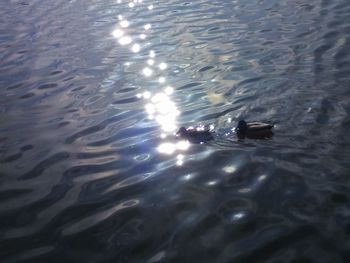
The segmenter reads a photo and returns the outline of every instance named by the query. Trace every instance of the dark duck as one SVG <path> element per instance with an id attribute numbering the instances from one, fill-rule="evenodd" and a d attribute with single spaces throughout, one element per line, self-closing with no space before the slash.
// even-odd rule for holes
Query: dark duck
<path id="1" fill-rule="evenodd" d="M 265 123 L 259 122 L 249 122 L 249 123 L 243 120 L 240 120 L 237 127 L 235 129 L 238 138 L 242 139 L 246 138 L 257 139 L 267 139 L 272 137 L 274 133 L 270 130 L 275 126 L 272 124 Z"/>
<path id="2" fill-rule="evenodd" d="M 203 127 L 193 128 L 188 128 L 182 127 L 177 131 L 176 136 L 176 137 L 180 138 L 185 139 L 193 143 L 202 143 L 207 142 L 214 139 L 213 136 L 213 134 L 214 132 L 208 129 Z"/>

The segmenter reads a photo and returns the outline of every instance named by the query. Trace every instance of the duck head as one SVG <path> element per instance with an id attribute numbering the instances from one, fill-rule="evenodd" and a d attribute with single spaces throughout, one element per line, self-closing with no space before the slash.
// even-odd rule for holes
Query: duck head
<path id="1" fill-rule="evenodd" d="M 186 135 L 187 133 L 187 129 L 184 127 L 182 127 L 177 131 L 176 136 L 177 136 L 181 137 Z"/>
<path id="2" fill-rule="evenodd" d="M 240 120 L 235 130 L 238 133 L 245 134 L 248 128 L 247 124 L 244 120 Z"/>

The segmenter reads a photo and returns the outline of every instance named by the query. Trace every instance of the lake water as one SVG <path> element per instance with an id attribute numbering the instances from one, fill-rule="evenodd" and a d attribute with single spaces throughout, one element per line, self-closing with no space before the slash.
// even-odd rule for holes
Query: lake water
<path id="1" fill-rule="evenodd" d="M 346 0 L 257 0 L 215 1 L 145 0 L 141 1 L 75 0 L 67 1 L 1 0 L 0 8 L 0 262 L 350 262 L 350 2 Z M 274 136 L 267 140 L 237 139 L 232 129 L 240 119 L 275 123 Z M 205 144 L 194 144 L 174 139 L 173 134 L 180 126 L 209 125 L 216 131 L 215 140 Z"/>

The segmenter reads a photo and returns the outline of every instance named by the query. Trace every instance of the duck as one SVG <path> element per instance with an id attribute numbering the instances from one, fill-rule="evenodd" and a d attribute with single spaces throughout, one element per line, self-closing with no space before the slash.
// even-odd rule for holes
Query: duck
<path id="1" fill-rule="evenodd" d="M 203 127 L 194 128 L 190 127 L 191 128 L 180 127 L 176 134 L 175 134 L 177 138 L 180 138 L 188 140 L 189 142 L 196 143 L 202 143 L 207 142 L 214 139 L 213 134 L 214 132 L 210 130 Z"/>
<path id="2" fill-rule="evenodd" d="M 247 137 L 247 138 L 254 139 L 267 139 L 272 137 L 273 136 L 273 132 L 271 130 L 274 126 L 275 125 L 261 122 L 247 122 L 241 119 L 238 123 L 237 127 L 235 129 L 236 135 L 237 133 L 238 138 L 243 139 Z"/>

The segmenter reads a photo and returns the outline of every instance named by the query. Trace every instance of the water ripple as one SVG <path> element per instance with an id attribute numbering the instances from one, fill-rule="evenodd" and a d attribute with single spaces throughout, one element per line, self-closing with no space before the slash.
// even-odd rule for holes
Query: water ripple
<path id="1" fill-rule="evenodd" d="M 283 1 L 182 1 L 178 0 L 56 1 L 48 3 L 33 1 L 1 1 L 0 9 L 0 157 L 0 258 L 7 262 L 89 261 L 98 262 L 242 262 L 271 261 L 349 262 L 349 219 L 349 116 L 349 19 L 350 5 L 347 0 Z M 274 137 L 268 140 L 238 140 L 233 129 L 241 118 L 253 121 L 266 121 L 275 123 Z M 180 126 L 210 126 L 215 132 L 215 140 L 206 144 L 193 144 L 175 139 L 174 133 Z"/>

